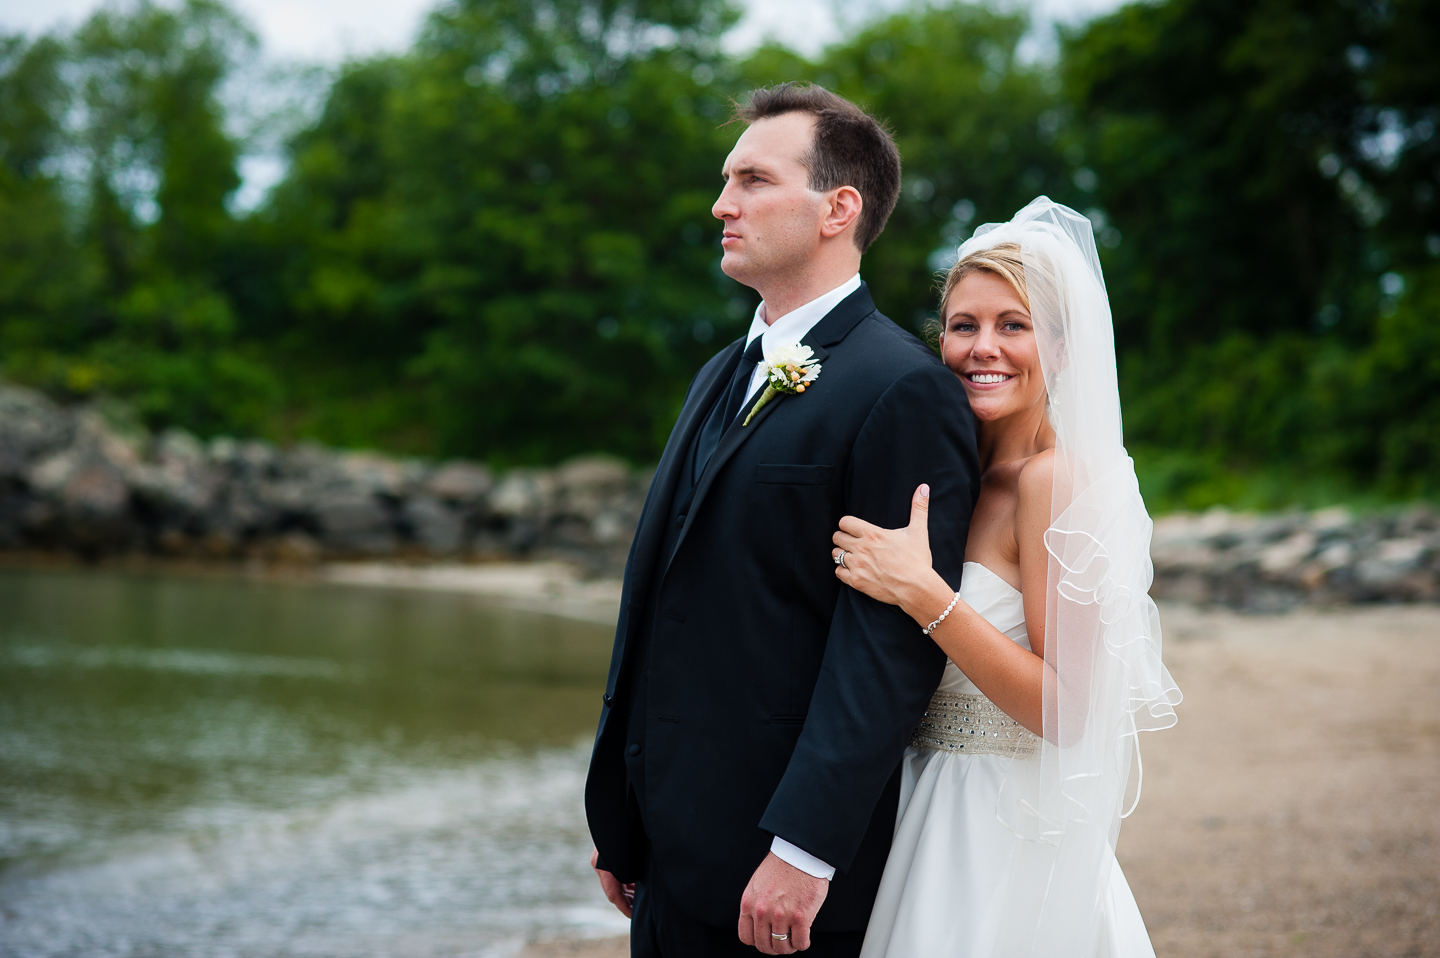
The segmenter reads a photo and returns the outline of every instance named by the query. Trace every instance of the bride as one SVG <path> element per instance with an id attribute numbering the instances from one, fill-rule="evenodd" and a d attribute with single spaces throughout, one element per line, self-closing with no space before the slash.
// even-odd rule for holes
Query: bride
<path id="1" fill-rule="evenodd" d="M 834 536 L 836 573 L 848 585 L 907 612 L 949 656 L 945 674 L 904 758 L 902 793 L 894 837 L 861 958 L 910 958 L 921 955 L 1068 958 L 1154 958 L 1148 934 L 1114 853 L 1139 731 L 1171 726 L 1180 694 L 1161 662 L 1159 618 L 1149 597 L 1151 528 L 1122 439 L 1110 309 L 1088 219 L 1041 196 L 1006 223 L 983 226 L 963 246 L 943 285 L 940 342 L 943 361 L 962 380 L 978 422 L 983 481 L 967 540 L 961 591 L 955 592 L 932 568 L 927 532 L 928 486 L 916 490 L 910 527 L 888 531 L 847 516 Z"/>

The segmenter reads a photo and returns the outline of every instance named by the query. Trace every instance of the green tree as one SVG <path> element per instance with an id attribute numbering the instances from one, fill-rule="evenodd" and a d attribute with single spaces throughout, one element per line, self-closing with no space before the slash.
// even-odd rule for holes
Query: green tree
<path id="1" fill-rule="evenodd" d="M 317 118 L 289 143 L 289 173 L 260 210 L 239 217 L 229 208 L 242 144 L 228 132 L 218 90 L 255 51 L 254 37 L 219 0 L 103 9 L 69 37 L 0 38 L 0 362 L 3 372 L 71 397 L 110 392 L 133 400 L 149 423 L 535 463 L 596 449 L 648 461 L 658 453 L 693 370 L 746 325 L 755 296 L 718 271 L 717 224 L 710 215 L 722 159 L 739 131 L 725 124 L 730 100 L 757 85 L 808 78 L 858 101 L 894 126 L 906 167 L 901 203 L 863 267 L 884 311 L 914 329 L 935 309 L 934 274 L 978 223 L 1006 218 L 1040 192 L 1085 212 L 1096 225 L 1115 313 L 1129 441 L 1153 506 L 1247 499 L 1276 502 L 1335 494 L 1434 495 L 1440 485 L 1436 321 L 1440 306 L 1439 6 L 1427 0 L 1174 0 L 1130 5 L 1063 37 L 1059 65 L 1018 61 L 1026 17 L 967 2 L 920 6 L 864 24 L 812 61 L 775 46 L 727 59 L 717 41 L 735 13 L 723 0 L 456 0 L 436 9 L 412 51 L 343 66 Z"/>
<path id="2" fill-rule="evenodd" d="M 65 187 L 59 167 L 67 143 L 61 121 L 72 100 L 63 76 L 65 49 L 57 39 L 47 37 L 31 42 L 17 36 L 0 38 L 0 353 L 6 373 L 22 376 L 55 366 L 56 331 L 74 333 L 80 329 L 99 275 L 78 244 L 64 197 Z M 65 344 L 72 349 L 84 345 L 72 339 Z"/>
<path id="3" fill-rule="evenodd" d="M 212 0 L 189 0 L 178 9 L 161 8 L 146 0 L 128 11 L 102 9 L 77 31 L 72 47 L 86 119 L 79 141 L 88 165 L 89 210 L 85 237 L 104 266 L 104 297 L 85 334 L 89 345 L 68 371 L 65 385 L 76 392 L 102 390 L 128 395 L 152 425 L 181 424 L 206 432 L 258 429 L 278 404 L 279 385 L 262 364 L 236 341 L 236 317 L 219 283 L 236 228 L 225 201 L 238 185 L 238 146 L 226 132 L 217 89 L 240 59 L 253 54 L 256 40 L 231 10 Z"/>
<path id="4" fill-rule="evenodd" d="M 625 9 L 587 2 L 561 6 L 557 15 L 539 18 L 528 5 L 478 1 L 437 10 L 411 56 L 357 66 L 341 77 L 317 126 L 296 140 L 292 173 L 265 215 L 294 251 L 286 275 L 291 368 L 304 368 L 326 392 L 364 370 L 383 386 L 341 391 L 339 402 L 315 397 L 307 427 L 339 439 L 388 429 L 392 445 L 539 462 L 583 450 L 604 449 L 642 459 L 654 456 L 692 373 L 721 336 L 738 331 L 741 317 L 727 305 L 737 290 L 715 270 L 718 230 L 708 212 L 730 133 L 718 130 L 724 97 L 713 90 L 718 63 L 712 37 L 730 14 L 721 4 L 659 4 Z M 434 430 L 406 436 L 397 428 L 418 419 Z"/>
<path id="5" fill-rule="evenodd" d="M 1420 455 L 1408 444 L 1407 465 L 1381 468 L 1386 431 L 1412 412 L 1368 397 L 1377 384 L 1358 376 L 1361 369 L 1381 369 L 1361 359 L 1384 338 L 1402 335 L 1400 323 L 1377 329 L 1406 282 L 1395 267 L 1415 261 L 1435 223 L 1434 83 L 1434 67 L 1421 53 L 1437 40 L 1433 4 L 1360 5 L 1334 0 L 1174 0 L 1124 7 L 1067 40 L 1063 72 L 1084 128 L 1077 146 L 1088 151 L 1098 182 L 1097 197 L 1124 241 L 1106 255 L 1126 404 L 1127 432 L 1157 498 L 1194 505 L 1236 497 L 1258 475 L 1271 474 L 1276 499 L 1304 493 L 1295 478 L 1373 489 L 1378 472 L 1393 494 L 1435 485 L 1436 449 Z"/>

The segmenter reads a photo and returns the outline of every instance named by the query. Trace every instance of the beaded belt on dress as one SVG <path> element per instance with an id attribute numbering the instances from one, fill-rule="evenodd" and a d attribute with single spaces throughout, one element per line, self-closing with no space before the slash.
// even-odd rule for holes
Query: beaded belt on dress
<path id="1" fill-rule="evenodd" d="M 937 691 L 917 727 L 911 744 L 915 747 L 967 753 L 1027 756 L 1035 754 L 1039 743 L 1038 737 L 1022 726 L 983 695 L 941 691 Z"/>

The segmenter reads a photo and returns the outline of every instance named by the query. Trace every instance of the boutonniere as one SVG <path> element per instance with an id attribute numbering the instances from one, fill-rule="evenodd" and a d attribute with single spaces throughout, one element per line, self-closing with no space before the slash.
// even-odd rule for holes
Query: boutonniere
<path id="1" fill-rule="evenodd" d="M 766 354 L 761 367 L 766 376 L 766 387 L 741 424 L 746 427 L 759 410 L 778 394 L 795 394 L 805 392 L 808 385 L 816 381 L 823 367 L 814 357 L 813 349 L 797 342 L 779 347 Z"/>

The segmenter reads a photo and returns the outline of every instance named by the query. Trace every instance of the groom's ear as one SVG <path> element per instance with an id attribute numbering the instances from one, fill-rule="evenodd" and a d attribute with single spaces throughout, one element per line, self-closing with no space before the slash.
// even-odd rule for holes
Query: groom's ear
<path id="1" fill-rule="evenodd" d="M 825 194 L 826 203 L 821 223 L 821 235 L 828 240 L 842 235 L 856 226 L 863 210 L 863 198 L 858 190 L 850 186 L 841 186 Z"/>

